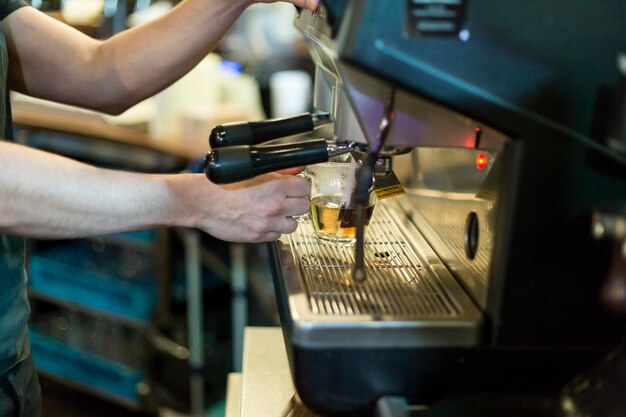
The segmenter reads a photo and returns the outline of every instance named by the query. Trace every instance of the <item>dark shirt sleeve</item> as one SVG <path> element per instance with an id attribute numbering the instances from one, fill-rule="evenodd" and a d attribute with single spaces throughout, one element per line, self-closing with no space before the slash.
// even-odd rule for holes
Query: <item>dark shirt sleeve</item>
<path id="1" fill-rule="evenodd" d="M 3 19 L 16 10 L 20 8 L 29 5 L 23 0 L 0 0 L 0 19 Z"/>

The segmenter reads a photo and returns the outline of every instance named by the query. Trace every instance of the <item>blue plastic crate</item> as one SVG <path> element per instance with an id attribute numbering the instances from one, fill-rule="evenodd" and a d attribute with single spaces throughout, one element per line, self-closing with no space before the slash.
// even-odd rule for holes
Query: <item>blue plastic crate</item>
<path id="1" fill-rule="evenodd" d="M 37 368 L 52 375 L 72 381 L 126 402 L 138 405 L 140 398 L 136 387 L 144 378 L 144 372 L 120 363 L 114 362 L 88 352 L 85 352 L 64 344 L 57 340 L 40 334 L 32 330 L 29 333 L 33 358 Z"/>
<path id="2" fill-rule="evenodd" d="M 32 254 L 29 263 L 29 285 L 36 292 L 99 311 L 141 321 L 149 319 L 155 311 L 157 303 L 157 284 L 155 264 L 148 254 L 129 248 L 109 245 L 97 252 L 92 249 L 89 241 L 79 241 Z"/>
<path id="3" fill-rule="evenodd" d="M 114 234 L 104 235 L 105 238 L 109 237 L 111 238 L 125 240 L 151 244 L 155 242 L 157 237 L 157 231 L 152 229 L 142 230 L 130 232 L 116 233 Z"/>

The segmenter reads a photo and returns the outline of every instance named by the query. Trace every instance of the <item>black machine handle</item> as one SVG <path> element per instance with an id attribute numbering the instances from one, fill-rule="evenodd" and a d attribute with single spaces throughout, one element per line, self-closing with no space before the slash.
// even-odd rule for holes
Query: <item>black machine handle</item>
<path id="1" fill-rule="evenodd" d="M 225 147 L 211 150 L 206 156 L 204 170 L 207 177 L 214 183 L 223 184 L 245 180 L 261 174 L 282 169 L 319 163 L 328 161 L 331 154 L 331 149 L 325 139 L 317 139 L 285 144 L 258 146 L 245 145 Z"/>
<path id="2" fill-rule="evenodd" d="M 310 132 L 322 125 L 331 121 L 327 114 L 319 113 L 305 113 L 296 116 L 253 122 L 238 122 L 219 125 L 213 128 L 209 137 L 209 141 L 212 149 L 222 148 L 227 146 L 254 145 L 269 141 L 270 140 Z"/>

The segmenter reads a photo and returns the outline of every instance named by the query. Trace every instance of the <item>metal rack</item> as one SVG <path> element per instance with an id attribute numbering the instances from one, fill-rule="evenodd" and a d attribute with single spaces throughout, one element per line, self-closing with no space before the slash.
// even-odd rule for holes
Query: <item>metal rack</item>
<path id="1" fill-rule="evenodd" d="M 299 261 L 299 267 L 309 299 L 311 309 L 314 313 L 324 315 L 392 315 L 400 317 L 411 316 L 454 318 L 460 315 L 460 308 L 436 277 L 429 270 L 424 268 L 414 248 L 410 246 L 386 207 L 380 203 L 368 228 L 365 243 L 365 266 L 368 278 L 364 283 L 355 283 L 351 275 L 351 269 L 354 264 L 353 246 L 322 242 L 313 236 L 313 227 L 309 221 L 302 222 L 297 232 L 290 236 L 290 242 L 295 256 Z"/>

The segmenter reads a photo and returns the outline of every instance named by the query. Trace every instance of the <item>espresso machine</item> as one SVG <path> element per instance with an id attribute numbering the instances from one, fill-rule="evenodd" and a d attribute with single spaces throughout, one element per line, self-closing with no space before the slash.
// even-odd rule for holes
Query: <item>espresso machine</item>
<path id="1" fill-rule="evenodd" d="M 406 193 L 379 201 L 367 230 L 352 247 L 316 240 L 310 222 L 301 221 L 297 231 L 271 244 L 272 266 L 282 327 L 294 383 L 300 402 L 320 415 L 369 415 L 398 404 L 429 405 L 470 394 L 494 393 L 557 396 L 562 387 L 621 343 L 624 321 L 601 306 L 599 291 L 616 254 L 608 242 L 593 238 L 591 227 L 594 211 L 623 211 L 626 203 L 625 101 L 624 75 L 617 62 L 626 50 L 626 3 L 620 0 L 593 3 L 581 0 L 505 3 L 493 0 L 359 0 L 325 0 L 314 15 L 302 10 L 295 20 L 316 65 L 313 113 L 286 119 L 221 126 L 213 131 L 205 170 L 216 183 L 242 179 L 272 169 L 320 162 L 347 151 L 369 163 L 368 175 L 381 180 L 394 176 Z M 330 137 L 277 145 L 262 145 L 264 141 L 297 133 L 331 131 Z"/>

